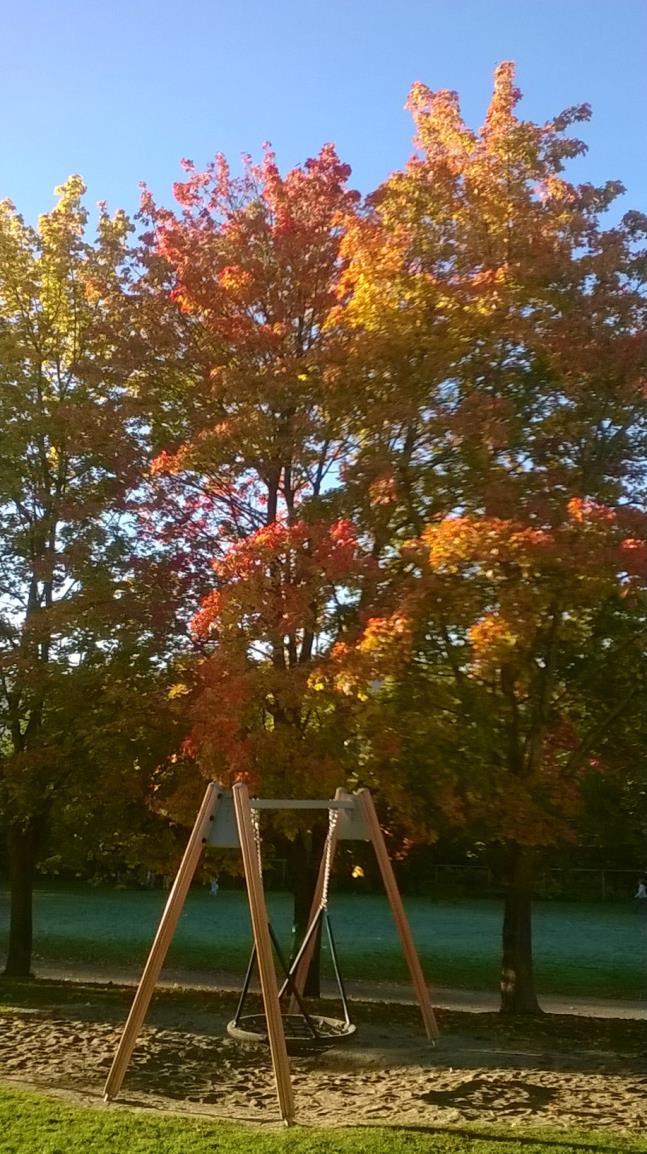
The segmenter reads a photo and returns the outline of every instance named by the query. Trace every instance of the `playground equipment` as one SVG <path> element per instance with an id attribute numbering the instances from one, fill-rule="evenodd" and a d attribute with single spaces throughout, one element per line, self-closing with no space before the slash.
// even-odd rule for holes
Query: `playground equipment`
<path id="1" fill-rule="evenodd" d="M 329 826 L 321 860 L 320 873 L 303 941 L 293 963 L 288 967 L 271 923 L 267 925 L 274 950 L 285 979 L 278 995 L 281 1006 L 286 993 L 291 997 L 286 1011 L 281 1014 L 288 1053 L 299 1053 L 310 1049 L 338 1043 L 354 1035 L 356 1028 L 352 1021 L 328 910 L 329 881 L 338 835 L 338 825 L 351 811 L 332 808 L 341 798 L 341 790 L 335 801 L 329 803 Z M 343 1019 L 310 1014 L 304 1003 L 303 990 L 312 954 L 312 949 L 324 926 L 343 1012 Z M 257 950 L 254 942 L 238 1004 L 233 1020 L 227 1024 L 227 1032 L 238 1041 L 249 1042 L 269 1041 L 266 1018 L 263 1014 L 243 1015 L 251 980 L 257 961 Z M 261 844 L 259 814 L 252 801 L 252 816 L 259 870 L 262 874 Z"/>
<path id="2" fill-rule="evenodd" d="M 251 799 L 245 783 L 236 784 L 230 792 L 213 782 L 207 788 L 185 852 L 172 887 L 104 1088 L 105 1101 L 115 1098 L 119 1092 L 204 846 L 241 849 L 253 932 L 253 948 L 236 1014 L 227 1029 L 233 1037 L 269 1043 L 281 1117 L 287 1125 L 294 1123 L 295 1110 L 288 1058 L 288 1046 L 329 1044 L 354 1033 L 328 916 L 328 886 L 336 845 L 339 840 L 371 840 L 429 1040 L 434 1040 L 439 1033 L 423 974 L 370 792 L 364 788 L 352 794 L 340 789 L 330 800 Z M 299 952 L 288 969 L 268 918 L 263 885 L 260 851 L 259 811 L 270 809 L 328 809 L 329 827 L 306 933 Z M 309 1015 L 303 1002 L 303 989 L 315 946 L 319 924 L 326 928 L 342 1001 L 344 1020 Z M 253 971 L 257 964 L 265 1015 L 242 1014 Z M 279 989 L 273 958 L 273 944 L 285 974 L 283 986 Z M 282 1000 L 289 994 L 287 1013 L 282 1013 Z"/>

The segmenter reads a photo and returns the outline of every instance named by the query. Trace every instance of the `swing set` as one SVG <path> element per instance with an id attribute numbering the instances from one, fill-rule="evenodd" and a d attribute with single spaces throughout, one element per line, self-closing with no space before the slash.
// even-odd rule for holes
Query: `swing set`
<path id="1" fill-rule="evenodd" d="M 236 1012 L 226 1031 L 241 1042 L 269 1042 L 281 1118 L 288 1126 L 295 1121 L 295 1107 L 287 1053 L 334 1044 L 356 1033 L 352 1022 L 328 911 L 329 880 L 338 841 L 362 840 L 372 842 L 428 1038 L 433 1041 L 439 1034 L 429 995 L 370 792 L 364 788 L 352 794 L 339 788 L 333 800 L 252 799 L 245 783 L 235 784 L 230 792 L 214 782 L 208 786 L 164 910 L 104 1087 L 104 1100 L 111 1101 L 119 1093 L 203 849 L 208 845 L 241 850 L 253 933 L 252 950 Z M 268 916 L 263 885 L 259 811 L 280 809 L 329 810 L 329 825 L 305 937 L 293 962 L 288 966 Z M 341 1001 L 343 1018 L 312 1015 L 305 1006 L 303 991 L 319 934 L 325 930 Z M 258 969 L 264 1014 L 243 1013 L 254 970 Z M 284 975 L 279 989 L 274 954 Z"/>

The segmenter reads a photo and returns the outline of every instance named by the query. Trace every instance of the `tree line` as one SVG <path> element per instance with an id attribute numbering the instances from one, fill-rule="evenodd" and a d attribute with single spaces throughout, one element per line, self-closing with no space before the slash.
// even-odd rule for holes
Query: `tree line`
<path id="1" fill-rule="evenodd" d="M 35 869 L 51 858 L 122 853 L 126 860 L 164 861 L 170 834 L 158 815 L 191 821 L 204 780 L 245 780 L 268 795 L 325 796 L 339 784 L 370 786 L 378 796 L 395 853 L 448 834 L 480 846 L 505 886 L 502 950 L 502 1009 L 512 1012 L 538 1009 L 532 970 L 531 901 L 534 873 L 551 848 L 589 838 L 637 839 L 645 827 L 645 630 L 647 567 L 646 217 L 631 211 L 610 225 L 608 211 L 623 190 L 619 183 L 573 183 L 565 170 L 585 146 L 568 131 L 591 114 L 583 104 L 539 125 L 519 117 L 513 65 L 499 66 L 485 122 L 477 132 L 464 123 L 456 94 L 415 84 L 408 101 L 416 132 L 411 160 L 367 197 L 359 196 L 333 146 L 283 175 L 270 148 L 235 175 L 221 155 L 202 172 L 188 161 L 171 210 L 145 191 L 135 220 L 101 206 L 92 237 L 79 176 L 59 188 L 57 205 L 32 228 L 6 200 L 0 207 L 0 801 L 10 874 L 11 926 L 7 974 L 27 974 L 31 964 L 31 896 Z M 300 917 L 307 908 L 309 832 L 284 825 Z"/>

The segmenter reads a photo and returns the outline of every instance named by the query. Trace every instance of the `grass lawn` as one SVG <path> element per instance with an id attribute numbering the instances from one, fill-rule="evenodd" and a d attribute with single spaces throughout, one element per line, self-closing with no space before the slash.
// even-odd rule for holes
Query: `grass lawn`
<path id="1" fill-rule="evenodd" d="M 540 992 L 577 996 L 635 998 L 645 996 L 646 984 L 644 960 L 647 937 L 647 919 L 638 916 L 629 905 L 536 902 L 534 939 L 537 979 Z M 160 891 L 137 891 L 44 884 L 35 895 L 35 969 L 39 960 L 92 963 L 101 966 L 142 964 L 167 896 Z M 496 990 L 498 980 L 501 904 L 494 900 L 435 901 L 408 897 L 406 905 L 427 976 L 432 983 L 453 987 Z M 190 894 L 167 962 L 172 968 L 236 972 L 243 969 L 249 948 L 250 935 L 246 901 L 243 892 L 222 890 L 215 899 L 206 890 L 196 889 Z M 405 978 L 405 972 L 386 899 L 380 895 L 339 895 L 331 898 L 331 912 L 345 976 L 372 980 Z M 287 893 L 273 893 L 267 898 L 273 923 L 285 943 L 290 938 L 291 900 Z M 4 948 L 8 923 L 8 896 L 0 893 L 0 953 Z"/>
<path id="2" fill-rule="evenodd" d="M 612 1133 L 550 1132 L 543 1130 L 498 1131 L 479 1126 L 456 1129 L 399 1129 L 363 1128 L 332 1130 L 293 1128 L 289 1130 L 263 1129 L 130 1112 L 122 1108 L 101 1109 L 75 1106 L 45 1095 L 0 1088 L 0 1153 L 5 1154 L 113 1154 L 240 1154 L 253 1150 L 255 1154 L 638 1154 L 647 1151 L 645 1140 L 626 1138 Z"/>

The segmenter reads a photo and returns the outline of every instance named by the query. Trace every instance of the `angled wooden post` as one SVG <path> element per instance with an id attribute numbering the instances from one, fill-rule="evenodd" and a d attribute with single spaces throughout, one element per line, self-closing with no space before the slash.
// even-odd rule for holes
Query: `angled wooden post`
<path id="1" fill-rule="evenodd" d="M 285 1037 L 278 994 L 278 987 L 268 923 L 268 918 L 254 832 L 248 788 L 244 783 L 238 783 L 233 788 L 234 805 L 245 874 L 260 981 L 280 1112 L 287 1126 L 294 1122 L 295 1109 Z"/>
<path id="2" fill-rule="evenodd" d="M 371 838 L 387 895 L 400 939 L 403 951 L 420 1008 L 428 1039 L 435 1039 L 440 1036 L 435 1016 L 429 998 L 429 994 L 395 877 L 371 794 L 368 789 L 361 789 L 356 793 L 366 825 Z"/>
<path id="3" fill-rule="evenodd" d="M 104 1089 L 104 1097 L 106 1101 L 115 1097 L 119 1092 L 171 941 L 206 840 L 210 822 L 214 817 L 220 791 L 218 785 L 212 783 L 207 788 L 196 820 L 169 896 L 151 949 L 142 974 Z"/>

